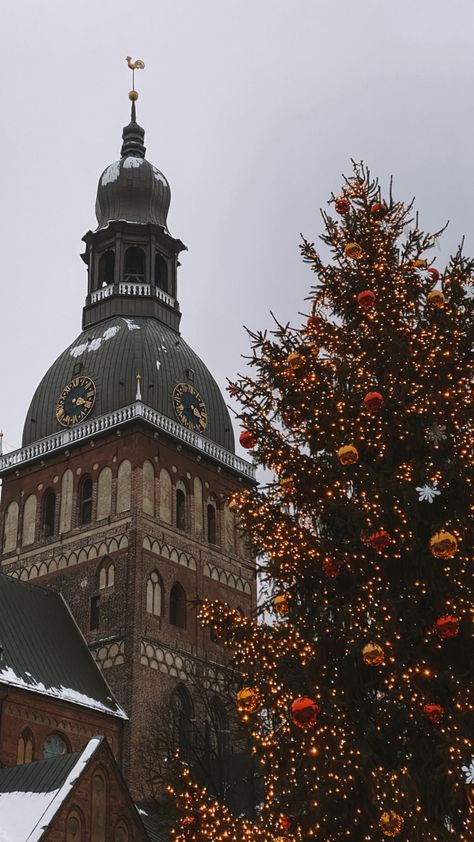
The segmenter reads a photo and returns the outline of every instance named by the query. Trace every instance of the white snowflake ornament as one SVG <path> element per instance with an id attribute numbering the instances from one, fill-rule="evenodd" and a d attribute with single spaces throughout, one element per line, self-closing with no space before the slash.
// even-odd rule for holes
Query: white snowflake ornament
<path id="1" fill-rule="evenodd" d="M 466 783 L 470 784 L 474 784 L 474 757 L 468 767 L 463 765 L 462 770 L 465 774 Z"/>
<path id="2" fill-rule="evenodd" d="M 446 432 L 446 425 L 440 425 L 436 423 L 426 431 L 426 437 L 435 444 L 439 444 L 443 440 L 447 439 Z"/>
<path id="3" fill-rule="evenodd" d="M 465 285 L 465 295 L 468 299 L 469 300 L 473 300 L 474 298 L 474 284 L 470 283 Z"/>
<path id="4" fill-rule="evenodd" d="M 418 502 L 422 502 L 426 501 L 432 503 L 435 497 L 435 496 L 439 496 L 441 492 L 436 488 L 437 482 L 432 485 L 426 484 L 424 486 L 416 487 L 416 490 L 419 494 Z"/>

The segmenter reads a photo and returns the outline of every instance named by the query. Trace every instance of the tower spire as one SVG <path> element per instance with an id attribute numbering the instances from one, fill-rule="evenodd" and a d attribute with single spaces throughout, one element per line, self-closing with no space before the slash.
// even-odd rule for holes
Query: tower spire
<path id="1" fill-rule="evenodd" d="M 126 59 L 128 66 L 132 72 L 132 89 L 128 95 L 131 102 L 131 120 L 128 126 L 124 127 L 122 136 L 123 140 L 121 155 L 123 157 L 131 156 L 144 158 L 146 149 L 143 143 L 145 131 L 136 121 L 136 108 L 135 103 L 139 96 L 134 85 L 134 74 L 136 69 L 144 69 L 145 65 L 141 58 L 132 63 L 131 57 L 127 55 Z"/>

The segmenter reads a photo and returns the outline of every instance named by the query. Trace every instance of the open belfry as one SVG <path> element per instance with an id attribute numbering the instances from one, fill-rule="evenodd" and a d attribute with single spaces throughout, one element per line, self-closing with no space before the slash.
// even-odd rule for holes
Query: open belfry
<path id="1" fill-rule="evenodd" d="M 206 366 L 181 336 L 177 293 L 178 257 L 186 246 L 167 229 L 170 189 L 167 178 L 145 158 L 144 130 L 136 121 L 136 90 L 131 90 L 131 120 L 123 130 L 120 159 L 106 167 L 99 180 L 96 202 L 97 227 L 85 233 L 83 260 L 87 269 L 87 293 L 82 318 L 82 331 L 52 364 L 33 395 L 25 422 L 21 449 L 0 457 L 2 554 L 1 572 L 13 578 L 58 591 L 65 600 L 111 690 L 127 717 L 120 765 L 134 799 L 141 798 L 141 757 L 159 701 L 171 704 L 173 697 L 193 711 L 192 678 L 197 672 L 208 677 L 209 687 L 225 658 L 223 646 L 198 622 L 196 606 L 202 597 L 218 598 L 250 617 L 256 602 L 255 565 L 228 502 L 231 492 L 254 484 L 254 466 L 235 455 L 232 425 L 223 395 Z M 45 727 L 29 722 L 34 748 L 29 760 L 43 759 Z M 65 750 L 70 741 L 58 726 L 54 730 L 57 754 Z"/>

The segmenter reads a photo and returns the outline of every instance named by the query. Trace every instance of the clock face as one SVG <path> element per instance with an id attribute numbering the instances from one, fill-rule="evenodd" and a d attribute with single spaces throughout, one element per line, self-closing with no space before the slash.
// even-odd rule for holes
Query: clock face
<path id="1" fill-rule="evenodd" d="M 178 384 L 175 388 L 173 394 L 173 402 L 178 421 L 189 429 L 195 431 L 201 431 L 205 429 L 207 425 L 207 410 L 203 400 L 195 388 L 188 384 Z"/>
<path id="2" fill-rule="evenodd" d="M 59 423 L 63 426 L 70 427 L 78 423 L 87 417 L 91 411 L 94 405 L 96 394 L 96 390 L 94 382 L 88 376 L 77 376 L 65 387 L 57 402 L 56 409 L 56 416 Z"/>

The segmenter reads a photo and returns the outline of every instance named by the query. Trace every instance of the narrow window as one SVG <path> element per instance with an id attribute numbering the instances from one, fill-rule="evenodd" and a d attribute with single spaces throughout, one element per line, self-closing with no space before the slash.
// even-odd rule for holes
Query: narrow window
<path id="1" fill-rule="evenodd" d="M 56 500 L 56 495 L 52 490 L 48 490 L 43 497 L 42 522 L 43 537 L 49 537 L 55 534 L 55 522 Z"/>
<path id="2" fill-rule="evenodd" d="M 93 488 L 92 479 L 88 476 L 84 476 L 81 481 L 79 492 L 79 509 L 80 525 L 91 523 L 92 519 L 92 492 Z"/>
<path id="3" fill-rule="evenodd" d="M 33 735 L 29 728 L 26 728 L 22 733 L 18 741 L 17 748 L 17 765 L 21 765 L 25 763 L 30 763 L 33 759 Z"/>
<path id="4" fill-rule="evenodd" d="M 155 254 L 155 264 L 154 269 L 155 285 L 160 289 L 167 293 L 169 292 L 168 287 L 168 270 L 166 262 L 162 256 L 157 252 Z"/>
<path id="5" fill-rule="evenodd" d="M 68 816 L 66 824 L 66 842 L 81 842 L 82 838 L 82 824 L 80 816 L 75 811 Z"/>
<path id="6" fill-rule="evenodd" d="M 98 286 L 99 288 L 113 284 L 114 280 L 115 256 L 113 250 L 109 250 L 101 255 L 99 262 L 98 277 Z"/>
<path id="7" fill-rule="evenodd" d="M 110 559 L 106 559 L 102 564 L 99 570 L 98 574 L 98 578 L 97 582 L 99 590 L 102 590 L 107 588 L 111 588 L 114 586 L 115 572 L 114 564 Z"/>
<path id="8" fill-rule="evenodd" d="M 176 527 L 179 529 L 184 531 L 186 526 L 186 497 L 185 492 L 181 489 L 177 489 L 176 494 Z"/>
<path id="9" fill-rule="evenodd" d="M 95 596 L 91 598 L 90 611 L 90 630 L 95 630 L 99 628 L 100 620 L 100 596 Z"/>
<path id="10" fill-rule="evenodd" d="M 171 701 L 171 716 L 172 742 L 174 750 L 178 749 L 182 758 L 185 759 L 190 757 L 193 745 L 194 719 L 194 710 L 192 700 L 189 693 L 184 686 L 179 686 L 173 694 Z"/>
<path id="11" fill-rule="evenodd" d="M 207 506 L 207 539 L 209 543 L 216 544 L 217 542 L 216 519 L 216 511 L 215 507 L 211 502 Z"/>
<path id="12" fill-rule="evenodd" d="M 222 756 L 230 752 L 230 737 L 229 716 L 222 700 L 215 696 L 210 706 L 211 721 L 212 727 L 213 746 L 218 756 Z"/>
<path id="13" fill-rule="evenodd" d="M 161 616 L 162 610 L 162 588 L 159 576 L 156 571 L 152 571 L 147 581 L 146 602 L 147 612 L 155 616 Z"/>
<path id="14" fill-rule="evenodd" d="M 137 283 L 143 283 L 145 279 L 145 252 L 140 248 L 134 246 L 128 248 L 125 253 L 124 268 L 124 279 L 126 282 Z"/>
<path id="15" fill-rule="evenodd" d="M 105 842 L 106 838 L 106 783 L 104 777 L 99 773 L 95 773 L 92 779 L 91 817 L 91 842 Z"/>
<path id="16" fill-rule="evenodd" d="M 170 624 L 180 628 L 186 629 L 186 596 L 184 590 L 180 584 L 176 583 L 171 589 L 170 598 L 170 611 L 169 616 Z"/>

